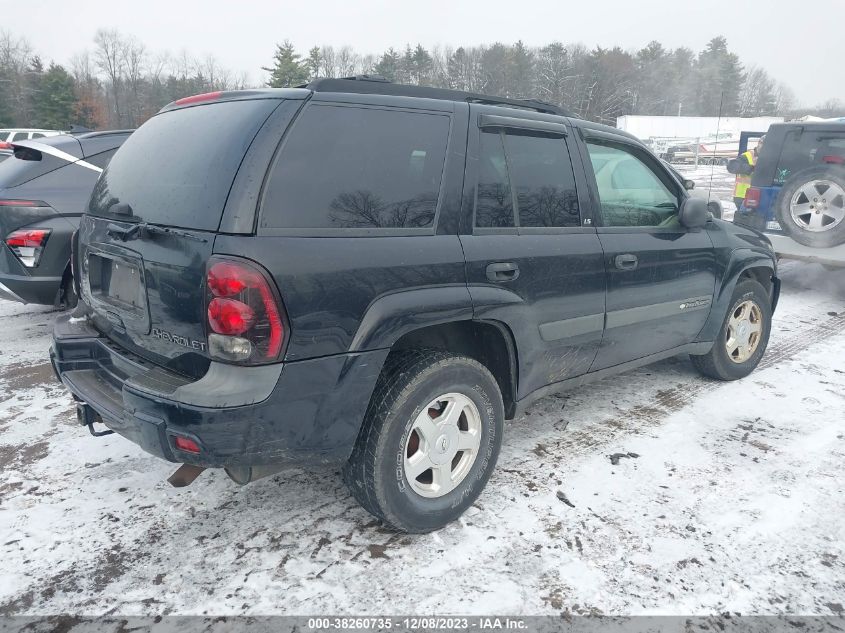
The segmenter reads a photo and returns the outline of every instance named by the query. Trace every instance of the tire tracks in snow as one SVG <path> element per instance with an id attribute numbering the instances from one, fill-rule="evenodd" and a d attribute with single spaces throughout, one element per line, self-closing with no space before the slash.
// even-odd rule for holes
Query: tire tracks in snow
<path id="1" fill-rule="evenodd" d="M 553 461 L 565 459 L 569 455 L 595 454 L 599 450 L 604 450 L 621 436 L 640 433 L 649 428 L 661 425 L 668 417 L 692 404 L 701 396 L 717 390 L 729 383 L 708 379 L 695 374 L 671 387 L 656 390 L 652 395 L 644 394 L 646 402 L 618 408 L 614 415 L 595 421 L 569 428 L 557 438 L 551 437 L 546 433 L 541 441 L 531 450 L 536 454 L 551 457 Z M 824 341 L 845 332 L 845 312 L 831 313 L 825 318 L 809 318 L 810 323 L 801 329 L 799 333 L 777 339 L 769 347 L 755 372 L 771 368 Z M 585 394 L 585 400 L 578 408 L 577 416 L 590 413 L 590 396 L 602 391 L 613 381 L 619 381 L 618 377 L 603 380 L 590 386 L 591 394 Z M 525 479 L 533 474 L 510 468 L 508 464 L 502 464 L 503 468 L 497 469 Z M 528 490 L 536 490 L 536 480 L 532 479 Z M 566 395 L 554 394 L 550 399 L 563 399 Z M 530 424 L 531 411 L 522 418 Z M 506 430 L 505 442 L 509 441 Z"/>

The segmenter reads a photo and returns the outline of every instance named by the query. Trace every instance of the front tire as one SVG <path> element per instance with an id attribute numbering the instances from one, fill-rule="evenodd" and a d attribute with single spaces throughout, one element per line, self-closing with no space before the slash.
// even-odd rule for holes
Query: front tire
<path id="1" fill-rule="evenodd" d="M 692 363 L 698 371 L 704 375 L 718 380 L 729 381 L 740 379 L 750 374 L 760 362 L 767 346 L 771 329 L 771 300 L 765 289 L 759 282 L 749 279 L 744 279 L 737 284 L 732 296 L 730 306 L 713 346 L 707 354 L 691 356 Z"/>
<path id="2" fill-rule="evenodd" d="M 345 481 L 353 495 L 364 508 L 393 528 L 407 532 L 424 533 L 439 529 L 457 518 L 479 497 L 495 466 L 501 444 L 504 415 L 501 393 L 495 379 L 483 365 L 469 358 L 435 350 L 409 350 L 390 354 L 375 389 L 356 445 L 343 473 Z"/>

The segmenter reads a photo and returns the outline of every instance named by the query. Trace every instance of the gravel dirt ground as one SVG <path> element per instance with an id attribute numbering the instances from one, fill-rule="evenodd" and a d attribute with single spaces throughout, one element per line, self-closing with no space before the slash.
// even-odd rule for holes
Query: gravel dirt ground
<path id="1" fill-rule="evenodd" d="M 164 480 L 175 469 L 115 435 L 96 439 L 76 423 L 69 395 L 54 379 L 46 355 L 55 311 L 0 301 L 0 614 L 367 614 L 378 613 L 429 614 L 704 614 L 729 611 L 747 614 L 842 614 L 845 594 L 845 477 L 845 277 L 815 265 L 791 262 L 782 265 L 783 293 L 768 351 L 759 370 L 743 381 L 727 384 L 701 379 L 684 356 L 537 402 L 524 416 L 508 424 L 499 464 L 484 494 L 461 520 L 432 535 L 410 536 L 387 531 L 355 504 L 336 474 L 290 470 L 241 488 L 219 472 L 207 471 L 189 488 L 173 489 Z"/>

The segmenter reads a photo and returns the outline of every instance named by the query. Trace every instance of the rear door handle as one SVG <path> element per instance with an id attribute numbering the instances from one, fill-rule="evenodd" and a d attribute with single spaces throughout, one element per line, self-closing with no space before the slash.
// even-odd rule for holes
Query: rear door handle
<path id="1" fill-rule="evenodd" d="M 517 263 L 507 262 L 500 262 L 498 263 L 491 263 L 486 268 L 486 275 L 489 280 L 495 282 L 505 282 L 512 281 L 518 278 L 519 274 L 519 269 Z"/>
<path id="2" fill-rule="evenodd" d="M 638 264 L 638 260 L 637 256 L 630 254 L 622 254 L 616 256 L 615 261 L 615 265 L 617 269 L 624 270 L 632 270 L 637 268 Z"/>

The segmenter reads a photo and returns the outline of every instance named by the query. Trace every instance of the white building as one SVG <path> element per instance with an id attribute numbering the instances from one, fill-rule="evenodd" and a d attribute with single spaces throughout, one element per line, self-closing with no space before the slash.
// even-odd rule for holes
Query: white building
<path id="1" fill-rule="evenodd" d="M 617 118 L 617 128 L 628 132 L 643 140 L 662 138 L 682 138 L 695 139 L 716 138 L 717 131 L 720 138 L 738 138 L 741 131 L 766 132 L 771 124 L 783 122 L 784 117 L 755 117 L 751 118 L 733 117 L 706 117 L 626 115 Z"/>

